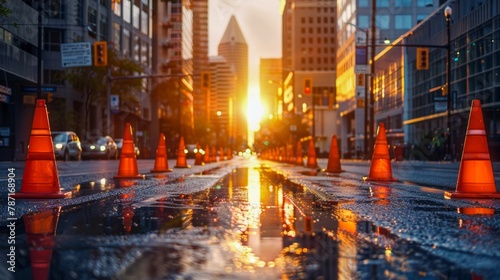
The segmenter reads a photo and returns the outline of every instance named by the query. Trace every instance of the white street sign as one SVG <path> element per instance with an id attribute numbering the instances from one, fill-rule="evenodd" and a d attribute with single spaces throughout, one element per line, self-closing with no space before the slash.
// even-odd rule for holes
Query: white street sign
<path id="1" fill-rule="evenodd" d="M 69 67 L 88 66 L 92 66 L 92 50 L 90 42 L 84 42 L 80 43 L 73 43 L 61 44 L 61 49 L 62 67 Z"/>
<path id="2" fill-rule="evenodd" d="M 110 104 L 111 110 L 118 110 L 119 108 L 119 96 L 117 95 L 110 95 L 111 99 Z"/>

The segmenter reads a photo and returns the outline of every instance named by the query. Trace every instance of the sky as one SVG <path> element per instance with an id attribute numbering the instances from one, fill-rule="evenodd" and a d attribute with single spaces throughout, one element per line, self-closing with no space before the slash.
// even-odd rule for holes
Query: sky
<path id="1" fill-rule="evenodd" d="M 258 96 L 259 94 L 259 64 L 261 58 L 281 58 L 281 16 L 279 10 L 280 0 L 209 0 L 209 56 L 217 55 L 217 48 L 229 22 L 231 15 L 235 16 L 239 26 L 247 43 L 249 52 L 249 106 L 255 109 L 259 104 Z M 249 123 L 249 129 L 257 129 L 254 123 Z"/>

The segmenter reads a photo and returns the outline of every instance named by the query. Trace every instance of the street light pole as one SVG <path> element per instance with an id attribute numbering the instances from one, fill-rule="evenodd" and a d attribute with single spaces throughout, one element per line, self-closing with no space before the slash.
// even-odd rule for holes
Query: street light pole
<path id="1" fill-rule="evenodd" d="M 451 57 L 450 30 L 450 20 L 452 13 L 452 8 L 448 6 L 444 9 L 444 13 L 446 20 L 447 35 L 446 58 L 446 83 L 447 105 L 447 130 L 448 134 L 447 143 L 447 153 L 450 160 L 454 160 L 453 150 L 453 146 L 451 126 L 452 122 L 451 121 L 451 115 L 452 105 L 450 85 L 451 79 L 451 65 L 450 61 Z"/>
<path id="2" fill-rule="evenodd" d="M 42 39 L 43 35 L 42 18 L 42 14 L 43 10 L 42 5 L 42 0 L 39 0 L 38 3 L 38 39 L 37 62 L 37 99 L 41 99 L 42 97 Z"/>

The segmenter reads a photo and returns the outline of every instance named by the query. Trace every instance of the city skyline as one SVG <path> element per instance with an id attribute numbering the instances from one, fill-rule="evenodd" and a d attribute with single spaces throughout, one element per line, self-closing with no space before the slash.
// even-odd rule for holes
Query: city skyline
<path id="1" fill-rule="evenodd" d="M 217 56 L 217 47 L 222 37 L 232 15 L 235 16 L 245 38 L 248 42 L 249 54 L 249 65 L 248 90 L 249 94 L 248 105 L 251 108 L 256 108 L 260 111 L 259 99 L 255 99 L 256 94 L 260 92 L 259 79 L 259 68 L 260 58 L 281 58 L 281 16 L 279 10 L 280 0 L 258 0 L 252 1 L 232 0 L 215 0 L 209 2 L 209 56 Z M 252 123 L 249 119 L 249 128 L 255 128 L 256 123 Z"/>

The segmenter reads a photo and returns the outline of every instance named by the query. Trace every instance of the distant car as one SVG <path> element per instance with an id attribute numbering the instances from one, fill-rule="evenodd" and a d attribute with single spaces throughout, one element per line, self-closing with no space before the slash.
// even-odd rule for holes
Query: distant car
<path id="1" fill-rule="evenodd" d="M 123 139 L 121 138 L 117 138 L 116 140 L 115 138 L 116 145 L 117 143 L 118 152 L 118 156 L 120 156 L 123 143 Z M 139 157 L 140 153 L 140 151 L 138 147 L 134 145 L 136 157 Z"/>
<path id="2" fill-rule="evenodd" d="M 70 159 L 81 160 L 82 153 L 82 149 L 80 140 L 76 133 L 71 131 L 52 131 L 52 138 L 54 147 L 54 151 L 56 159 L 63 159 L 68 162 Z"/>
<path id="3" fill-rule="evenodd" d="M 112 159 L 118 159 L 118 149 L 117 145 L 113 139 L 109 136 L 103 136 L 91 140 L 86 142 L 82 146 L 82 158 L 89 158 Z"/>
<path id="4" fill-rule="evenodd" d="M 185 144 L 185 149 L 186 157 L 191 159 L 196 157 L 195 156 L 197 151 L 197 145 L 195 144 L 187 144 L 186 146 Z"/>

